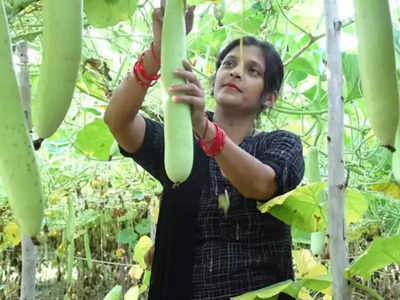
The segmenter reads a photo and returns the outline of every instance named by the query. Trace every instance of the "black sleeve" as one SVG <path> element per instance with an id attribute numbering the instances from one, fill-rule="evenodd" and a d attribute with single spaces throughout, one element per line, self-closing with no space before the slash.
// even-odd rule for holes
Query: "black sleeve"
<path id="1" fill-rule="evenodd" d="M 132 158 L 133 160 L 154 177 L 163 184 L 168 181 L 166 174 L 164 164 L 164 129 L 162 124 L 160 123 L 144 117 L 145 123 L 145 134 L 143 143 L 141 147 L 134 153 L 130 153 L 126 151 L 120 146 L 120 151 L 123 156 Z"/>
<path id="2" fill-rule="evenodd" d="M 304 160 L 302 150 L 302 144 L 300 138 L 293 133 L 283 130 L 279 130 L 270 133 L 260 134 L 260 140 L 258 144 L 256 157 L 265 164 L 274 169 L 278 186 L 278 195 L 280 195 L 295 189 L 302 179 L 304 174 Z"/>

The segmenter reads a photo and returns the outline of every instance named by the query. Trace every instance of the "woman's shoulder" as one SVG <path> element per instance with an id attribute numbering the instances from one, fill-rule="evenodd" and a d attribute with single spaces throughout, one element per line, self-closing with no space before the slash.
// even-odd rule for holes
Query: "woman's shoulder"
<path id="1" fill-rule="evenodd" d="M 301 140 L 299 136 L 293 132 L 281 129 L 276 129 L 278 130 L 268 131 L 262 131 L 256 130 L 254 136 L 258 140 L 267 140 L 286 139 L 292 139 L 293 141 L 300 142 L 301 144 Z"/>

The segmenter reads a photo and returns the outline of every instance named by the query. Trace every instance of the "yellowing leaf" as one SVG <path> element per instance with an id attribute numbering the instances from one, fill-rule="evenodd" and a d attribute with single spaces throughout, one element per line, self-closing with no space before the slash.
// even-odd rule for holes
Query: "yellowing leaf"
<path id="1" fill-rule="evenodd" d="M 310 251 L 305 249 L 300 250 L 296 250 L 292 252 L 294 260 L 295 260 L 297 268 L 297 272 L 296 277 L 300 279 L 307 278 L 311 278 L 322 275 L 326 275 L 327 271 L 326 267 L 316 261 Z"/>
<path id="2" fill-rule="evenodd" d="M 56 251 L 56 255 L 60 257 L 61 257 L 65 256 L 67 248 L 67 245 L 65 241 L 63 242 L 59 245 L 59 246 Z"/>
<path id="3" fill-rule="evenodd" d="M 313 298 L 304 290 L 300 290 L 299 295 L 298 293 L 297 299 L 302 300 L 313 300 Z"/>
<path id="4" fill-rule="evenodd" d="M 159 207 L 158 205 L 154 207 L 153 214 L 153 220 L 154 224 L 157 224 L 158 220 L 159 211 Z"/>
<path id="5" fill-rule="evenodd" d="M 327 201 L 320 201 L 320 194 L 326 188 L 327 182 L 317 182 L 308 185 L 297 187 L 296 189 L 272 199 L 267 202 L 258 204 L 258 209 L 263 213 L 269 213 L 287 224 L 291 225 L 304 232 L 316 232 L 324 230 L 327 225 Z M 347 188 L 345 194 L 345 211 L 347 224 L 356 222 L 362 217 L 368 206 L 367 202 L 363 194 L 351 189 Z"/>
<path id="6" fill-rule="evenodd" d="M 125 252 L 125 250 L 121 248 L 118 248 L 116 251 L 116 256 L 119 260 L 120 259 L 124 256 Z"/>
<path id="7" fill-rule="evenodd" d="M 318 196 L 326 187 L 327 183 L 323 182 L 319 182 L 308 185 L 299 187 L 285 194 L 274 198 L 265 203 L 259 204 L 258 209 L 263 213 L 269 212 L 272 215 L 286 223 L 291 225 L 305 232 L 311 232 L 320 231 L 326 228 L 326 223 L 322 213 L 321 207 L 318 201 Z"/>
<path id="8" fill-rule="evenodd" d="M 144 261 L 144 257 L 148 250 L 152 247 L 153 243 L 153 241 L 147 236 L 142 236 L 137 243 L 134 249 L 134 254 L 133 259 L 140 264 L 140 265 L 144 270 L 146 267 L 146 265 Z"/>
<path id="9" fill-rule="evenodd" d="M 376 184 L 371 186 L 371 190 L 374 191 L 382 192 L 387 195 L 392 196 L 398 199 L 400 199 L 400 187 L 395 183 L 386 183 L 382 184 Z"/>
<path id="10" fill-rule="evenodd" d="M 5 230 L 5 236 L 6 242 L 10 244 L 15 246 L 19 244 L 21 241 L 21 236 L 20 227 L 14 222 L 10 222 L 6 225 Z"/>
<path id="11" fill-rule="evenodd" d="M 207 74 L 212 74 L 214 70 L 214 67 L 211 63 L 207 63 L 206 66 L 206 70 Z"/>
<path id="12" fill-rule="evenodd" d="M 137 300 L 139 297 L 139 288 L 136 284 L 135 286 L 133 286 L 126 292 L 124 296 L 124 300 Z"/>
<path id="13" fill-rule="evenodd" d="M 325 294 L 323 298 L 323 300 L 332 300 L 333 299 L 331 295 Z"/>
<path id="14" fill-rule="evenodd" d="M 133 279 L 139 280 L 141 277 L 144 271 L 144 269 L 138 264 L 136 264 L 131 267 L 129 271 L 129 276 Z"/>

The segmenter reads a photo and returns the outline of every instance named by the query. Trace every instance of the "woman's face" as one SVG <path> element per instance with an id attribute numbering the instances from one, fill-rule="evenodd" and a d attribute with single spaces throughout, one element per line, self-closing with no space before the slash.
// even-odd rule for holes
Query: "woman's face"
<path id="1" fill-rule="evenodd" d="M 244 113 L 256 113 L 260 110 L 261 104 L 261 98 L 264 88 L 264 77 L 265 69 L 264 58 L 259 47 L 251 45 L 243 47 L 243 58 L 241 58 L 239 46 L 235 47 L 226 55 L 217 71 L 214 84 L 214 96 L 218 105 L 229 107 L 231 109 L 239 109 Z"/>

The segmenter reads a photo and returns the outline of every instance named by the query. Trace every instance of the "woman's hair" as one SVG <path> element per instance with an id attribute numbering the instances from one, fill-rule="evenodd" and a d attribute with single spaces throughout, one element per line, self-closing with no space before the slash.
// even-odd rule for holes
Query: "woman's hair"
<path id="1" fill-rule="evenodd" d="M 283 64 L 279 54 L 278 54 L 273 45 L 266 41 L 259 40 L 252 36 L 244 36 L 243 39 L 243 46 L 257 46 L 261 51 L 264 58 L 265 67 L 264 80 L 264 86 L 263 95 L 270 93 L 275 91 L 279 93 L 283 79 Z M 217 58 L 216 67 L 216 73 L 225 57 L 231 50 L 240 45 L 240 39 L 236 39 L 229 43 L 219 54 Z"/>

